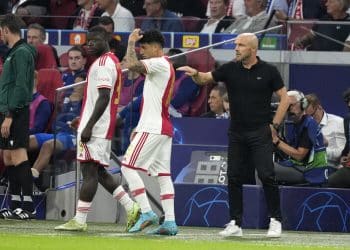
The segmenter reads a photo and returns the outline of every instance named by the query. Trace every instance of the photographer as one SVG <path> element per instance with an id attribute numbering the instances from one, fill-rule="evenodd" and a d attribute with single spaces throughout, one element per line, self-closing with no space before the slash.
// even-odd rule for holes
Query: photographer
<path id="1" fill-rule="evenodd" d="M 328 183 L 329 187 L 346 188 L 350 188 L 350 152 L 349 154 L 350 148 L 350 135 L 349 131 L 350 115 L 350 88 L 343 93 L 343 97 L 346 104 L 349 110 L 349 112 L 344 119 L 344 129 L 345 133 L 346 143 L 341 155 L 341 160 L 340 160 L 342 167 L 336 172 L 329 177 Z"/>
<path id="2" fill-rule="evenodd" d="M 305 110 L 308 104 L 302 92 L 295 91 L 288 91 L 288 93 L 290 104 L 288 111 L 288 120 L 285 124 L 285 141 L 279 137 L 275 130 L 272 135 L 274 146 L 288 156 L 288 159 L 282 160 L 284 161 L 275 162 L 275 169 L 277 181 L 282 184 L 292 185 L 297 184 L 301 184 L 309 182 L 324 182 L 324 172 L 327 165 L 326 149 L 324 145 L 322 133 L 320 131 L 320 127 L 314 119 L 310 115 L 305 114 Z"/>

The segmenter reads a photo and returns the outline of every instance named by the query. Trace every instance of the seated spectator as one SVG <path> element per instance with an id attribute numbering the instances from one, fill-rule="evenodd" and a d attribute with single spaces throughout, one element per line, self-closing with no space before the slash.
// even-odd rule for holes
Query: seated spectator
<path id="1" fill-rule="evenodd" d="M 78 5 L 78 8 L 70 15 L 74 17 L 69 18 L 67 29 L 80 30 L 87 30 L 94 26 L 98 24 L 98 19 L 102 14 L 104 11 L 99 8 L 97 3 L 94 3 L 94 0 L 79 0 L 77 1 Z"/>
<path id="2" fill-rule="evenodd" d="M 114 22 L 112 18 L 108 16 L 103 16 L 98 19 L 98 25 L 102 27 L 109 33 L 110 37 L 109 43 L 110 51 L 112 52 L 120 59 L 124 58 L 126 51 L 126 47 L 121 43 L 120 38 L 119 36 L 116 36 L 112 33 L 114 33 Z"/>
<path id="3" fill-rule="evenodd" d="M 23 21 L 28 25 L 34 23 L 39 23 L 44 26 L 48 23 L 48 19 L 46 19 L 47 13 L 48 15 L 49 5 L 49 1 L 45 0 L 18 0 L 14 2 L 16 2 L 12 7 L 12 13 L 13 13 L 21 17 L 22 17 Z"/>
<path id="4" fill-rule="evenodd" d="M 285 140 L 282 140 L 278 135 L 276 130 L 273 130 L 272 136 L 275 147 L 286 155 L 286 159 L 279 162 L 275 162 L 275 168 L 276 178 L 278 182 L 284 185 L 288 185 L 303 184 L 309 182 L 309 175 L 314 173 L 317 175 L 312 177 L 324 179 L 324 172 L 311 172 L 311 171 L 327 167 L 327 161 L 326 150 L 320 126 L 318 124 L 311 116 L 305 114 L 305 110 L 307 107 L 307 100 L 301 92 L 293 90 L 288 92 L 290 104 L 288 111 L 288 122 L 285 122 Z"/>
<path id="5" fill-rule="evenodd" d="M 146 11 L 147 18 L 141 23 L 141 30 L 145 31 L 149 30 L 156 29 L 163 32 L 182 32 L 184 31 L 181 20 L 176 14 L 172 12 L 167 9 L 167 0 L 144 0 L 144 8 Z"/>
<path id="6" fill-rule="evenodd" d="M 85 67 L 86 61 L 86 52 L 83 48 L 83 47 L 78 45 L 71 47 L 68 51 L 68 71 L 64 73 L 63 73 L 62 77 L 63 83 L 64 86 L 68 86 L 74 83 L 75 81 L 76 75 L 83 73 L 86 73 Z M 66 99 L 66 102 L 70 102 L 69 101 L 68 99 L 75 89 L 73 89 L 73 88 L 65 90 L 63 97 Z"/>
<path id="7" fill-rule="evenodd" d="M 341 188 L 350 188 L 350 125 L 350 88 L 343 93 L 344 100 L 347 106 L 349 111 L 344 119 L 344 123 L 343 123 L 345 134 L 346 142 L 343 150 L 341 156 L 341 161 L 340 159 L 341 164 L 340 168 L 334 173 L 330 175 L 328 181 L 328 186 L 330 187 Z"/>
<path id="8" fill-rule="evenodd" d="M 266 11 L 267 0 L 245 0 L 246 14 L 248 15 L 237 19 L 226 29 L 225 28 L 224 33 L 228 33 L 237 34 L 248 32 L 256 32 L 264 29 L 266 25 L 269 20 L 269 16 Z M 277 25 L 277 19 L 273 18 L 267 27 L 272 27 Z M 274 34 L 278 31 L 273 31 Z"/>
<path id="9" fill-rule="evenodd" d="M 39 153 L 31 169 L 34 178 L 34 182 L 41 191 L 44 191 L 47 187 L 42 186 L 42 179 L 39 177 L 44 168 L 48 166 L 53 154 L 69 150 L 75 150 L 76 145 L 75 126 L 77 122 L 77 118 L 80 114 L 83 94 L 83 88 L 79 88 L 71 95 L 73 101 L 69 103 L 65 103 L 63 108 L 64 112 L 58 114 L 55 120 L 54 129 L 56 135 L 48 133 L 37 133 L 30 136 L 28 152 L 39 151 Z M 86 80 L 86 74 L 84 73 L 76 77 L 75 81 L 80 82 Z M 81 93 L 74 93 L 79 92 Z"/>
<path id="10" fill-rule="evenodd" d="M 34 81 L 33 93 L 33 97 L 32 101 L 30 105 L 30 121 L 29 132 L 30 136 L 32 134 L 45 132 L 47 128 L 53 109 L 52 104 L 48 100 L 48 99 L 39 93 L 37 91 L 36 87 L 38 83 L 37 74 L 36 70 L 35 72 Z"/>
<path id="11" fill-rule="evenodd" d="M 350 16 L 346 12 L 350 6 L 350 2 L 347 0 L 328 0 L 326 3 L 327 11 L 327 15 L 323 16 L 319 21 L 349 22 L 349 25 L 341 24 L 317 24 L 305 35 L 296 39 L 295 44 L 296 48 L 306 48 L 311 51 L 341 51 L 346 50 L 344 43 L 348 40 L 350 40 L 349 33 L 350 35 Z M 334 40 L 339 41 L 335 42 Z M 326 38 L 328 37 L 332 39 Z"/>
<path id="12" fill-rule="evenodd" d="M 227 16 L 226 14 L 229 3 L 229 0 L 210 0 L 209 2 L 210 10 L 210 14 L 209 19 L 202 27 L 200 33 L 219 33 L 225 30 L 234 20 L 231 16 Z"/>
<path id="13" fill-rule="evenodd" d="M 301 19 L 319 19 L 324 16 L 327 12 L 324 4 L 327 0 L 326 1 L 314 0 L 289 0 L 288 14 L 289 18 L 300 20 Z"/>
<path id="14" fill-rule="evenodd" d="M 335 167 L 339 165 L 340 161 L 341 153 L 345 145 L 346 139 L 345 139 L 343 123 L 343 118 L 333 114 L 326 113 L 322 106 L 320 101 L 316 94 L 310 94 L 305 96 L 308 103 L 308 107 L 306 108 L 305 113 L 313 117 L 316 121 L 321 127 L 321 131 L 324 137 L 324 144 L 326 147 L 328 165 Z"/>
<path id="15" fill-rule="evenodd" d="M 41 25 L 37 23 L 33 23 L 28 26 L 27 33 L 27 43 L 30 44 L 36 48 L 40 45 L 41 45 L 45 44 L 46 38 L 46 32 L 45 28 Z M 57 51 L 53 46 L 49 45 L 50 46 L 52 50 L 52 54 L 51 57 L 53 57 L 55 59 L 57 67 L 59 64 L 59 60 L 58 56 Z"/>
<path id="16" fill-rule="evenodd" d="M 224 95 L 227 93 L 226 88 L 222 85 L 216 85 L 210 92 L 208 102 L 210 109 L 210 111 L 201 115 L 200 117 L 209 118 L 215 118 L 217 119 L 228 118 L 225 112 L 223 100 Z"/>
<path id="17" fill-rule="evenodd" d="M 231 16 L 235 18 L 238 18 L 246 15 L 244 0 L 229 0 L 229 2 L 228 6 L 226 10 L 226 16 Z M 207 7 L 206 16 L 210 17 L 210 1 L 208 1 Z"/>
<path id="18" fill-rule="evenodd" d="M 131 12 L 127 9 L 122 6 L 119 2 L 119 0 L 96 0 L 96 2 L 99 6 L 99 7 L 105 11 L 102 15 L 103 16 L 109 16 L 113 19 L 114 23 L 114 32 L 131 32 L 135 27 L 135 21 L 133 16 Z"/>

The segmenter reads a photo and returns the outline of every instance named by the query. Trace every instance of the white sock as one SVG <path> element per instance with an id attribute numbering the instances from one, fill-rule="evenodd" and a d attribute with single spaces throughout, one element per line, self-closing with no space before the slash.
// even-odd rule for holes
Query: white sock
<path id="1" fill-rule="evenodd" d="M 126 192 L 122 186 L 123 185 L 119 185 L 113 192 L 113 196 L 116 200 L 120 202 L 123 207 L 124 207 L 126 211 L 128 211 L 132 210 L 134 202 L 129 196 L 127 192 Z"/>
<path id="2" fill-rule="evenodd" d="M 122 167 L 121 170 L 124 177 L 127 181 L 129 185 L 132 195 L 140 206 L 141 210 L 142 213 L 146 213 L 152 210 L 150 205 L 145 191 L 145 187 L 141 178 L 135 170 L 126 167 Z"/>
<path id="3" fill-rule="evenodd" d="M 78 223 L 82 224 L 86 223 L 88 212 L 91 211 L 91 206 L 92 202 L 86 202 L 79 200 L 78 199 L 76 214 L 74 218 Z"/>
<path id="4" fill-rule="evenodd" d="M 32 175 L 34 178 L 38 178 L 40 174 L 38 170 L 34 168 L 31 168 Z"/>
<path id="5" fill-rule="evenodd" d="M 175 221 L 174 202 L 174 189 L 172 181 L 170 176 L 159 176 L 158 178 L 158 182 L 160 186 L 160 198 L 161 202 L 165 215 L 165 221 Z"/>

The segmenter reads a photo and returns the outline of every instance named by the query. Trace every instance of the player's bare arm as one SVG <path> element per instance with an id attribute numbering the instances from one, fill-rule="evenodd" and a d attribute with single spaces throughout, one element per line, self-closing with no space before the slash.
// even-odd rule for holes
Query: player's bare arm
<path id="1" fill-rule="evenodd" d="M 214 80 L 211 72 L 200 72 L 197 70 L 188 66 L 184 66 L 177 68 L 177 70 L 184 71 L 186 75 L 190 76 L 198 85 L 205 85 L 214 82 Z"/>
<path id="2" fill-rule="evenodd" d="M 281 125 L 279 124 L 281 124 L 288 109 L 289 105 L 289 101 L 286 87 L 283 87 L 275 92 L 280 99 L 280 103 L 278 107 L 275 115 L 273 119 L 273 124 Z"/>
<path id="3" fill-rule="evenodd" d="M 145 74 L 146 73 L 147 73 L 145 66 L 138 60 L 135 50 L 135 46 L 136 42 L 140 40 L 143 36 L 140 29 L 136 29 L 129 35 L 127 51 L 126 56 L 127 68 L 132 71 Z"/>
<path id="4" fill-rule="evenodd" d="M 89 141 L 91 137 L 93 127 L 100 118 L 104 112 L 109 102 L 110 96 L 110 89 L 106 88 L 101 88 L 97 91 L 99 91 L 99 96 L 97 100 L 92 114 L 86 126 L 82 132 L 81 135 L 81 140 L 84 144 L 85 143 Z"/>

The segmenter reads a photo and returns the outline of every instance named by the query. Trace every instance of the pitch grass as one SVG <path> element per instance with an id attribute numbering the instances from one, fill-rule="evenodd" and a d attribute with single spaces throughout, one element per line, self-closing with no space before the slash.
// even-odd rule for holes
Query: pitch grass
<path id="1" fill-rule="evenodd" d="M 320 249 L 324 250 L 333 249 L 350 249 L 350 238 L 348 234 L 334 233 L 287 232 L 283 232 L 282 238 L 277 239 L 267 239 L 265 236 L 266 231 L 260 230 L 244 230 L 244 236 L 241 238 L 236 238 L 224 239 L 218 236 L 219 228 L 205 228 L 181 227 L 178 235 L 174 237 L 154 236 L 148 236 L 143 233 L 133 234 L 128 234 L 124 232 L 124 226 L 112 224 L 88 223 L 88 232 L 60 232 L 53 229 L 56 225 L 62 223 L 57 221 L 29 221 L 25 222 L 17 221 L 8 221 L 0 220 L 0 250 L 13 250 L 24 249 L 37 250 L 48 249 L 52 250 L 77 249 L 91 250 L 95 249 L 102 250 L 116 249 L 125 250 L 136 250 L 140 249 L 151 250 L 217 250 L 235 249 L 244 250 L 267 250 L 271 249 L 282 250 L 300 250 L 309 249 L 316 250 Z"/>

